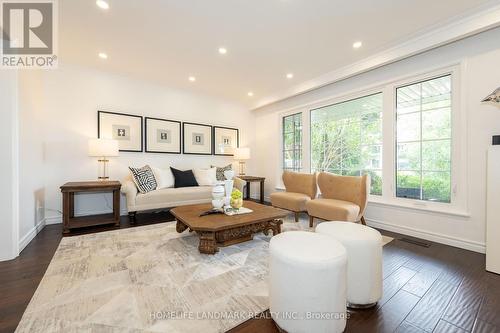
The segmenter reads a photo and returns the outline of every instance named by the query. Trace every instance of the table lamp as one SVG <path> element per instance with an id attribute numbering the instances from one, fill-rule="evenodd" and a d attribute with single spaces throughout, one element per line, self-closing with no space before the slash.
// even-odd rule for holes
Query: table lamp
<path id="1" fill-rule="evenodd" d="M 110 178 L 107 174 L 107 163 L 109 162 L 108 157 L 114 157 L 119 156 L 119 144 L 117 140 L 105 139 L 90 139 L 88 142 L 88 155 L 92 157 L 99 157 L 98 161 L 101 165 L 102 162 L 102 167 L 98 177 L 99 180 L 107 180 Z"/>
<path id="2" fill-rule="evenodd" d="M 250 148 L 236 148 L 234 152 L 234 159 L 239 161 L 239 175 L 245 175 L 245 160 L 251 159 L 250 158 Z"/>

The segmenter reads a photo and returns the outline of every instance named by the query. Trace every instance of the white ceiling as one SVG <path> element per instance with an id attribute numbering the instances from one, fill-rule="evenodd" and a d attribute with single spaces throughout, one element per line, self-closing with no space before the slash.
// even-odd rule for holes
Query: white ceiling
<path id="1" fill-rule="evenodd" d="M 241 102 L 248 107 L 253 107 L 269 96 L 361 60 L 406 40 L 422 31 L 474 11 L 478 6 L 493 2 L 482 0 L 243 0 L 108 0 L 110 7 L 106 12 L 97 7 L 94 0 L 60 0 L 59 46 L 60 60 L 67 63 L 74 63 L 123 74 L 176 88 L 188 89 Z M 360 39 L 364 45 L 355 51 L 351 44 Z M 228 49 L 227 55 L 220 55 L 217 50 L 221 45 Z M 106 52 L 109 58 L 105 61 L 97 56 L 99 52 Z M 291 81 L 284 77 L 289 71 L 295 74 Z M 193 83 L 187 80 L 191 75 L 198 79 Z M 255 92 L 253 97 L 246 96 L 249 91 Z"/>

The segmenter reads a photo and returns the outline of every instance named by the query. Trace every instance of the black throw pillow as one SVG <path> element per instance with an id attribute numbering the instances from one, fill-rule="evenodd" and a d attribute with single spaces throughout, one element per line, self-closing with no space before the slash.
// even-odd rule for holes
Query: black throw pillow
<path id="1" fill-rule="evenodd" d="M 189 170 L 183 171 L 170 167 L 175 180 L 174 185 L 175 188 L 199 186 L 196 180 L 192 170 Z"/>

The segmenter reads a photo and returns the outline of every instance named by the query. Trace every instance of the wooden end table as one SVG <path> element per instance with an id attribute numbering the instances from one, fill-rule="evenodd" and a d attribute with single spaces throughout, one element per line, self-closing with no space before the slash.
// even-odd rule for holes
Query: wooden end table
<path id="1" fill-rule="evenodd" d="M 71 229 L 76 228 L 108 224 L 114 224 L 119 227 L 120 221 L 120 195 L 121 183 L 118 181 L 87 181 L 83 182 L 69 182 L 60 187 L 63 198 L 63 233 L 65 234 L 69 233 Z M 113 192 L 113 213 L 105 214 L 81 216 L 75 217 L 74 212 L 74 201 L 75 193 L 84 193 L 87 192 Z"/>
<path id="2" fill-rule="evenodd" d="M 177 221 L 176 228 L 177 232 L 181 233 L 188 229 L 197 233 L 199 237 L 199 252 L 206 254 L 215 254 L 218 250 L 218 248 L 252 240 L 253 234 L 263 232 L 266 236 L 271 230 L 274 236 L 281 232 L 281 226 L 284 218 L 288 215 L 288 211 L 250 201 L 244 201 L 244 207 L 251 209 L 253 212 L 245 214 L 229 216 L 224 214 L 218 214 L 203 216 L 199 215 L 213 208 L 211 204 L 205 204 L 182 206 L 174 208 L 170 211 L 175 217 Z"/>
<path id="3" fill-rule="evenodd" d="M 253 182 L 259 182 L 260 184 L 260 203 L 264 203 L 264 187 L 265 177 L 248 176 L 244 175 L 238 175 L 237 177 L 245 181 L 246 181 L 246 199 L 250 199 L 250 184 Z"/>

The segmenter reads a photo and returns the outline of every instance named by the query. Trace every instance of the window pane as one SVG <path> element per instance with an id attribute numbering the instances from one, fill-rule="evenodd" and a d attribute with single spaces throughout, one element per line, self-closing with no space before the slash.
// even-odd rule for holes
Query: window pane
<path id="1" fill-rule="evenodd" d="M 377 169 L 381 169 L 382 155 L 382 93 L 372 95 L 316 109 L 311 111 L 311 163 L 312 171 L 327 171 L 345 175 L 361 175 L 363 169 L 373 169 L 378 178 L 377 183 L 381 184 L 381 174 Z M 381 185 L 379 190 L 371 194 L 381 194 Z"/>
<path id="2" fill-rule="evenodd" d="M 359 170 L 348 170 L 344 169 L 343 171 L 342 169 L 342 175 L 347 176 L 359 176 L 361 175 L 361 171 Z"/>
<path id="3" fill-rule="evenodd" d="M 412 171 L 397 171 L 397 186 L 396 193 L 397 197 L 407 198 L 414 199 L 421 199 L 421 176 L 420 172 Z"/>
<path id="4" fill-rule="evenodd" d="M 416 141 L 420 139 L 420 112 L 414 113 L 398 116 L 397 121 L 397 130 L 398 142 Z"/>
<path id="5" fill-rule="evenodd" d="M 422 142 L 422 169 L 425 171 L 450 171 L 451 167 L 450 162 L 450 140 L 440 140 L 438 141 L 428 141 Z"/>
<path id="6" fill-rule="evenodd" d="M 398 88 L 397 95 L 397 115 L 412 112 L 420 111 L 421 109 L 420 101 L 421 97 L 421 92 L 419 88 L 413 85 L 404 87 Z"/>
<path id="7" fill-rule="evenodd" d="M 382 149 L 382 145 L 373 145 L 371 146 L 363 146 L 361 150 L 361 165 L 362 169 L 382 169 L 382 154 L 381 156 Z"/>
<path id="8" fill-rule="evenodd" d="M 450 172 L 423 172 L 423 199 L 426 200 L 450 203 L 451 189 L 450 179 L 451 177 Z"/>
<path id="9" fill-rule="evenodd" d="M 378 144 L 382 142 L 382 121 L 379 119 L 366 119 L 361 122 L 361 142 L 363 145 L 374 144 Z"/>
<path id="10" fill-rule="evenodd" d="M 295 137 L 293 132 L 289 133 L 285 133 L 284 136 L 284 149 L 286 150 L 290 150 L 294 149 L 295 145 Z"/>
<path id="11" fill-rule="evenodd" d="M 424 81 L 396 89 L 397 107 L 397 161 L 396 165 L 397 183 L 396 195 L 400 197 L 443 202 L 450 202 L 451 198 L 450 186 L 451 182 L 451 75 Z"/>
<path id="12" fill-rule="evenodd" d="M 288 133 L 293 132 L 294 128 L 294 121 L 293 117 L 285 117 L 284 120 L 284 124 L 283 129 L 284 133 Z"/>
<path id="13" fill-rule="evenodd" d="M 300 171 L 302 167 L 302 114 L 301 113 L 292 115 L 283 118 L 283 162 L 282 160 L 283 169 L 293 171 Z"/>
<path id="14" fill-rule="evenodd" d="M 441 139 L 446 139 L 451 137 L 451 113 L 449 108 L 445 108 L 432 111 L 422 112 L 422 140 Z"/>
<path id="15" fill-rule="evenodd" d="M 376 195 L 382 195 L 382 171 L 380 170 L 377 171 L 371 170 L 367 171 L 362 172 L 362 174 L 369 174 L 371 178 L 371 194 Z"/>
<path id="16" fill-rule="evenodd" d="M 420 155 L 421 144 L 418 142 L 414 143 L 409 143 L 399 144 L 397 148 L 397 166 L 398 170 L 414 170 L 419 171 L 421 168 L 421 159 L 420 161 L 421 153 Z"/>

